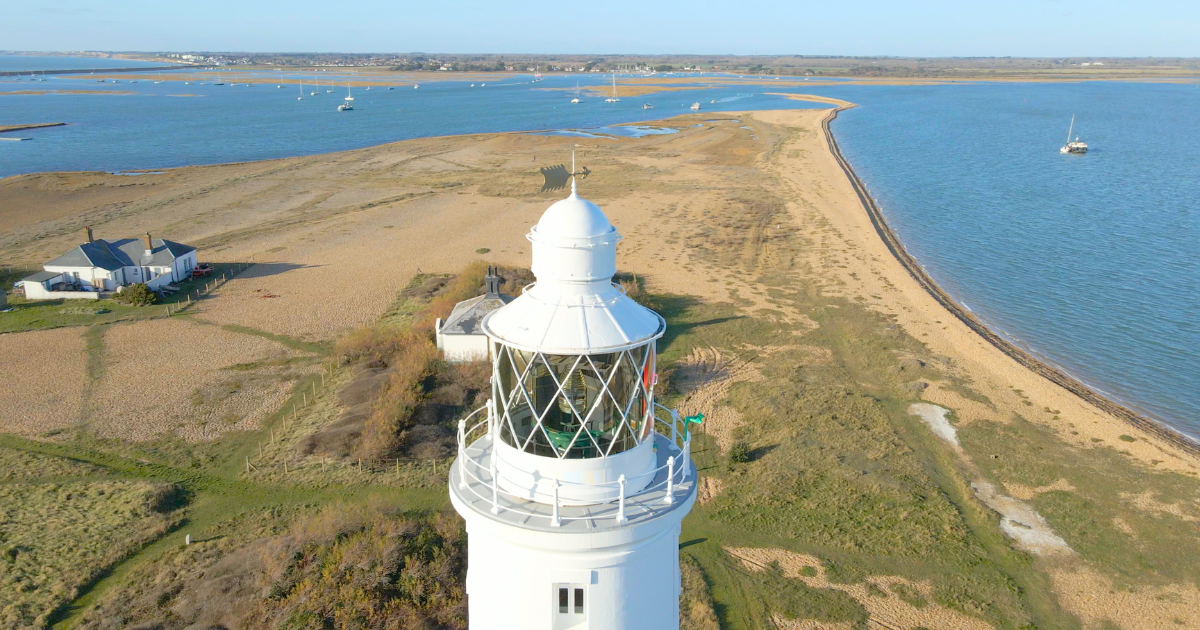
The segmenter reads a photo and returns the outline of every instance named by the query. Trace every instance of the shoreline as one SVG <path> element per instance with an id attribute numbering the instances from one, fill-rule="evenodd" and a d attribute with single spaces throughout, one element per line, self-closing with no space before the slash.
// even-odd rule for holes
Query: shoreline
<path id="1" fill-rule="evenodd" d="M 936 302 L 980 337 L 1024 368 L 1066 390 L 1101 411 L 1162 440 L 1196 457 L 1200 457 L 1200 442 L 1160 421 L 1153 419 L 1109 398 L 1058 368 L 1034 356 L 992 330 L 942 289 L 907 250 L 889 225 L 860 178 L 842 154 L 830 126 L 840 111 L 853 108 L 855 104 L 849 103 L 834 108 L 822 119 L 821 126 L 830 152 L 849 181 L 878 236 L 903 268 Z"/>

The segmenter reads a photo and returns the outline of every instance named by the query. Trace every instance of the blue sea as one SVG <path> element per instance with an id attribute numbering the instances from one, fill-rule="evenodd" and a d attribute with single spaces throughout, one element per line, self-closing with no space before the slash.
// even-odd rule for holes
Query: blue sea
<path id="1" fill-rule="evenodd" d="M 45 56 L 27 55 L 8 55 L 0 54 L 0 72 L 17 72 L 30 71 L 92 69 L 149 67 L 166 65 L 160 63 L 101 57 L 77 57 L 50 55 Z"/>
<path id="2" fill-rule="evenodd" d="M 543 89 L 606 84 L 607 76 L 549 77 L 538 83 L 528 76 L 462 81 L 407 82 L 353 89 L 355 111 L 337 113 L 352 70 L 319 73 L 324 83 L 313 97 L 312 73 L 263 73 L 273 84 L 231 85 L 249 74 L 229 70 L 223 85 L 155 81 L 154 73 L 142 73 L 137 82 L 99 83 L 86 75 L 0 81 L 0 124 L 65 121 L 70 126 L 18 132 L 30 142 L 0 142 L 0 176 L 51 170 L 131 170 L 273 158 L 329 152 L 418 137 L 504 131 L 612 135 L 614 125 L 662 119 L 689 112 L 692 102 L 702 103 L 702 113 L 820 106 L 767 95 L 763 92 L 797 92 L 844 98 L 861 106 L 842 113 L 832 127 L 844 151 L 905 244 L 940 284 L 998 332 L 1104 393 L 1193 436 L 1200 436 L 1200 213 L 1200 88 L 1193 84 L 1083 83 L 1069 84 L 966 83 L 937 86 L 707 86 L 710 76 L 694 76 L 698 90 L 659 93 L 611 104 L 590 96 L 572 106 L 573 91 Z M 1072 114 L 1077 134 L 1093 147 L 1086 156 L 1060 155 Z M 2 95 L 17 90 L 93 90 L 133 94 Z M 660 133 L 656 127 L 618 130 L 621 134 Z"/>

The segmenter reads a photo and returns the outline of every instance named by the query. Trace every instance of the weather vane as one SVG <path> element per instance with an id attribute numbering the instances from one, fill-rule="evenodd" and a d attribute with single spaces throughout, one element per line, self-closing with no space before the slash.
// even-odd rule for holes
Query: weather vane
<path id="1" fill-rule="evenodd" d="M 562 164 L 549 167 L 543 167 L 539 169 L 544 178 L 544 183 L 540 191 L 541 192 L 560 190 L 566 186 L 568 179 L 571 179 L 572 194 L 575 192 L 575 177 L 581 176 L 585 179 L 591 172 L 585 165 L 581 171 L 575 172 L 575 159 L 574 152 L 572 152 L 572 166 L 570 171 Z"/>

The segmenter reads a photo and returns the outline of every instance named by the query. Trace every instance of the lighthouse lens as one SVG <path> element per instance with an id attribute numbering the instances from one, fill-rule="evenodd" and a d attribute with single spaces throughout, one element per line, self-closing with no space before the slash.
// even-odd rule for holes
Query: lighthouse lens
<path id="1" fill-rule="evenodd" d="M 500 437 L 510 445 L 539 455 L 572 459 L 593 458 L 616 454 L 637 446 L 645 437 L 653 384 L 654 354 L 652 345 L 618 352 L 593 355 L 555 355 L 500 347 L 494 381 L 496 397 L 503 407 Z"/>

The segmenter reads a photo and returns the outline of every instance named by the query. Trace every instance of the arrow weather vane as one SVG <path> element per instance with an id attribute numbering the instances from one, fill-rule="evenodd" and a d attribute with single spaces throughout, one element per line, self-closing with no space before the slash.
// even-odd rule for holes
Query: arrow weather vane
<path id="1" fill-rule="evenodd" d="M 562 164 L 549 167 L 543 167 L 539 169 L 544 178 L 544 183 L 540 191 L 541 192 L 560 190 L 566 187 L 568 179 L 571 180 L 572 193 L 575 193 L 575 177 L 581 176 L 585 179 L 591 172 L 585 165 L 581 171 L 575 172 L 575 159 L 574 152 L 572 152 L 572 166 L 570 171 Z"/>

